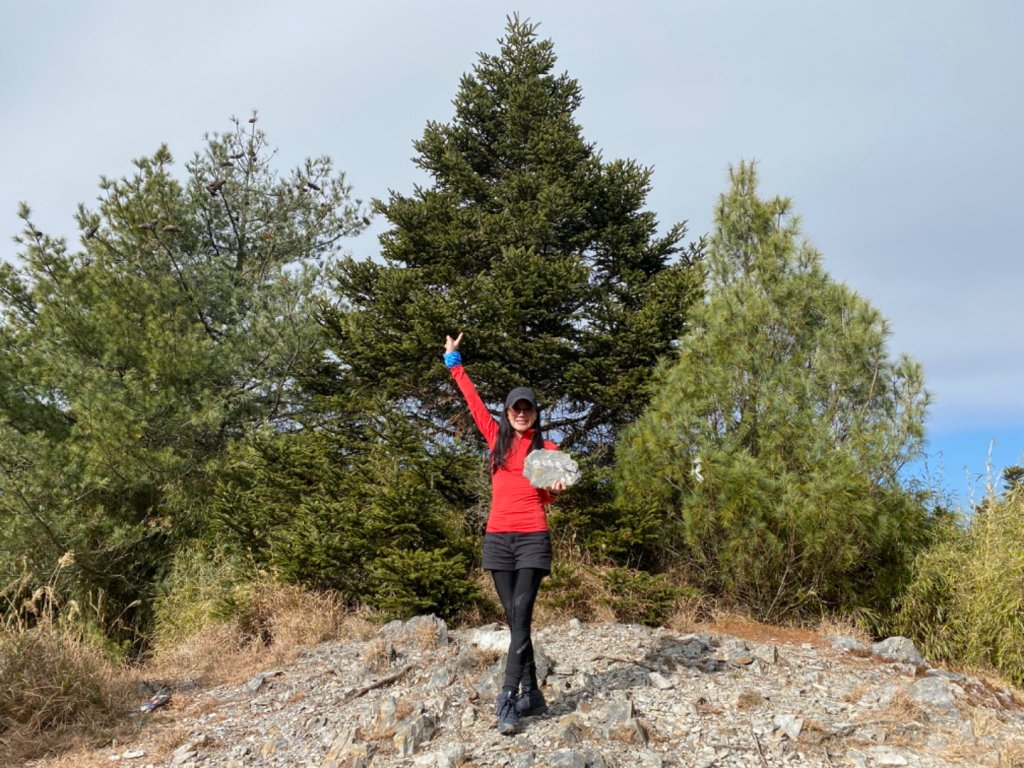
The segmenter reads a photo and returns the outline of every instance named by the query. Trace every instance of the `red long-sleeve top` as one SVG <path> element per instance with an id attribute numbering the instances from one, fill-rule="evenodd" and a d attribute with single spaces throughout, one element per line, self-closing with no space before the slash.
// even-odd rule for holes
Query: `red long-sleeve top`
<path id="1" fill-rule="evenodd" d="M 505 461 L 505 466 L 499 467 L 492 473 L 492 502 L 486 530 L 493 533 L 516 532 L 521 533 L 547 531 L 546 505 L 551 503 L 553 497 L 547 490 L 534 488 L 523 475 L 524 461 L 529 452 L 534 433 L 532 429 L 522 435 L 516 434 Z M 497 437 L 499 425 L 484 404 L 471 380 L 462 365 L 455 365 L 450 371 L 468 406 L 475 423 L 485 439 L 489 449 L 493 451 Z M 544 441 L 545 448 L 556 449 L 556 445 L 549 441 Z"/>

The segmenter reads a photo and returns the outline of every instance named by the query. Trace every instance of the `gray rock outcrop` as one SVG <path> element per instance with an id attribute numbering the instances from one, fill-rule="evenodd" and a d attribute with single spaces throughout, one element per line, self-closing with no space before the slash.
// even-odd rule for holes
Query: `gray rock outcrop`
<path id="1" fill-rule="evenodd" d="M 373 639 L 325 644 L 307 650 L 296 663 L 250 674 L 249 682 L 201 691 L 176 695 L 174 705 L 154 713 L 147 734 L 155 740 L 160 727 L 181 736 L 162 753 L 143 742 L 109 757 L 123 765 L 228 768 L 275 766 L 358 768 L 496 766 L 507 768 L 571 768 L 831 766 L 1009 766 L 1024 753 L 1024 713 L 1012 691 L 995 689 L 977 679 L 929 667 L 906 639 L 894 638 L 869 648 L 856 643 L 759 641 L 706 633 L 681 633 L 630 625 L 568 622 L 535 630 L 535 644 L 549 710 L 545 715 L 525 718 L 517 736 L 501 736 L 494 727 L 494 706 L 508 635 L 498 626 L 453 631 L 433 616 L 385 625 Z"/>

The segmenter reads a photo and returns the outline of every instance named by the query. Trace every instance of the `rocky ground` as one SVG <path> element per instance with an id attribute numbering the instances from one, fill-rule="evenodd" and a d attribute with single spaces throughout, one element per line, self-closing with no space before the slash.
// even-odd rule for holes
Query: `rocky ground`
<path id="1" fill-rule="evenodd" d="M 309 766 L 319 768 L 385 768 L 391 766 L 488 766 L 568 768 L 710 766 L 1024 766 L 1024 708 L 1010 691 L 928 665 L 909 641 L 896 637 L 869 647 L 847 637 L 816 637 L 813 642 L 759 637 L 756 641 L 723 634 L 687 634 L 622 624 L 583 624 L 575 620 L 534 631 L 549 712 L 523 720 L 520 734 L 501 737 L 494 727 L 494 704 L 509 634 L 494 626 L 453 632 L 432 616 L 393 623 L 368 640 L 318 645 L 287 667 L 255 671 L 248 683 L 198 692 L 171 691 L 170 701 L 149 714 L 136 743 L 108 749 L 111 765 L 222 768 L 248 766 Z"/>

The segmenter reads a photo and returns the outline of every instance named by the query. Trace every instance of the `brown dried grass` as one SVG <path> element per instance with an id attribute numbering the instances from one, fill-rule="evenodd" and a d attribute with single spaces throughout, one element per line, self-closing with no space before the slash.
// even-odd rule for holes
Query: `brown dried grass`
<path id="1" fill-rule="evenodd" d="M 146 673 L 153 678 L 178 681 L 187 680 L 196 685 L 218 685 L 246 679 L 256 667 L 286 664 L 295 660 L 305 648 L 324 642 L 346 638 L 367 639 L 377 630 L 376 614 L 366 610 L 346 611 L 337 597 L 330 593 L 306 591 L 294 586 L 262 582 L 254 586 L 248 614 L 238 619 L 210 622 L 186 639 L 170 646 L 158 646 L 146 666 Z"/>
<path id="2" fill-rule="evenodd" d="M 949 744 L 943 749 L 937 751 L 936 755 L 950 762 L 956 761 L 968 764 L 978 761 L 980 742 L 990 741 L 1001 744 L 995 755 L 995 762 L 988 761 L 997 768 L 1024 768 L 1024 735 L 1011 733 L 1012 726 L 999 717 L 994 711 L 981 707 L 970 707 L 962 722 L 970 725 L 972 733 L 966 734 L 960 729 L 947 729 L 950 739 Z"/>
<path id="3" fill-rule="evenodd" d="M 758 708 L 766 703 L 765 697 L 758 691 L 750 689 L 745 689 L 737 695 L 735 705 L 737 710 L 744 711 Z"/>
<path id="4" fill-rule="evenodd" d="M 873 638 L 867 630 L 847 617 L 829 615 L 822 616 L 817 625 L 816 630 L 819 635 L 825 638 L 840 636 L 850 637 L 863 644 L 868 645 L 873 642 Z"/>
<path id="5" fill-rule="evenodd" d="M 894 720 L 899 722 L 918 723 L 927 720 L 927 714 L 919 704 L 905 691 L 897 688 L 893 693 L 885 709 L 889 716 Z"/>
<path id="6" fill-rule="evenodd" d="M 122 734 L 132 731 L 126 720 L 135 686 L 131 677 L 96 644 L 45 616 L 33 626 L 17 625 L 0 628 L 0 765 L 14 764 L 64 748 L 67 744 L 96 746 L 104 740 L 98 736 L 110 732 Z"/>
<path id="7" fill-rule="evenodd" d="M 38 768 L 96 768 L 110 764 L 110 756 L 144 739 L 148 762 L 163 760 L 180 744 L 185 735 L 174 723 L 182 708 L 195 707 L 195 692 L 217 685 L 240 682 L 251 677 L 253 669 L 294 662 L 304 648 L 321 642 L 349 638 L 363 640 L 372 636 L 379 625 L 376 615 L 368 610 L 346 611 L 333 595 L 263 582 L 253 587 L 250 613 L 242 619 L 209 622 L 177 644 L 160 646 L 142 666 L 119 665 L 68 627 L 43 619 L 31 628 L 17 623 L 0 628 L 0 752 L 0 765 L 19 765 L 34 759 Z M 158 680 L 176 690 L 170 704 L 142 718 L 136 709 L 147 695 L 138 692 L 140 682 Z"/>
<path id="8" fill-rule="evenodd" d="M 396 652 L 393 644 L 385 638 L 381 637 L 377 637 L 370 641 L 367 645 L 362 656 L 363 663 L 371 670 L 379 673 L 388 670 L 396 657 Z"/>
<path id="9" fill-rule="evenodd" d="M 999 751 L 999 757 L 998 768 L 1024 768 L 1024 738 L 1020 737 L 1014 737 L 1007 741 Z"/>

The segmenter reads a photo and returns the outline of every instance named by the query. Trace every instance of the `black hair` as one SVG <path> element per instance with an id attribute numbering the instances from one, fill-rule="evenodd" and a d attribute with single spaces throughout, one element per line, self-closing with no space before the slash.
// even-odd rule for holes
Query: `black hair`
<path id="1" fill-rule="evenodd" d="M 513 442 L 513 438 L 516 432 L 508 417 L 508 408 L 506 407 L 499 421 L 498 433 L 492 453 L 491 462 L 492 473 L 496 472 L 499 467 L 505 467 L 508 454 Z M 533 426 L 533 435 L 529 451 L 544 449 L 544 438 L 540 427 L 541 419 L 541 410 L 539 406 L 535 406 L 536 419 Z"/>

